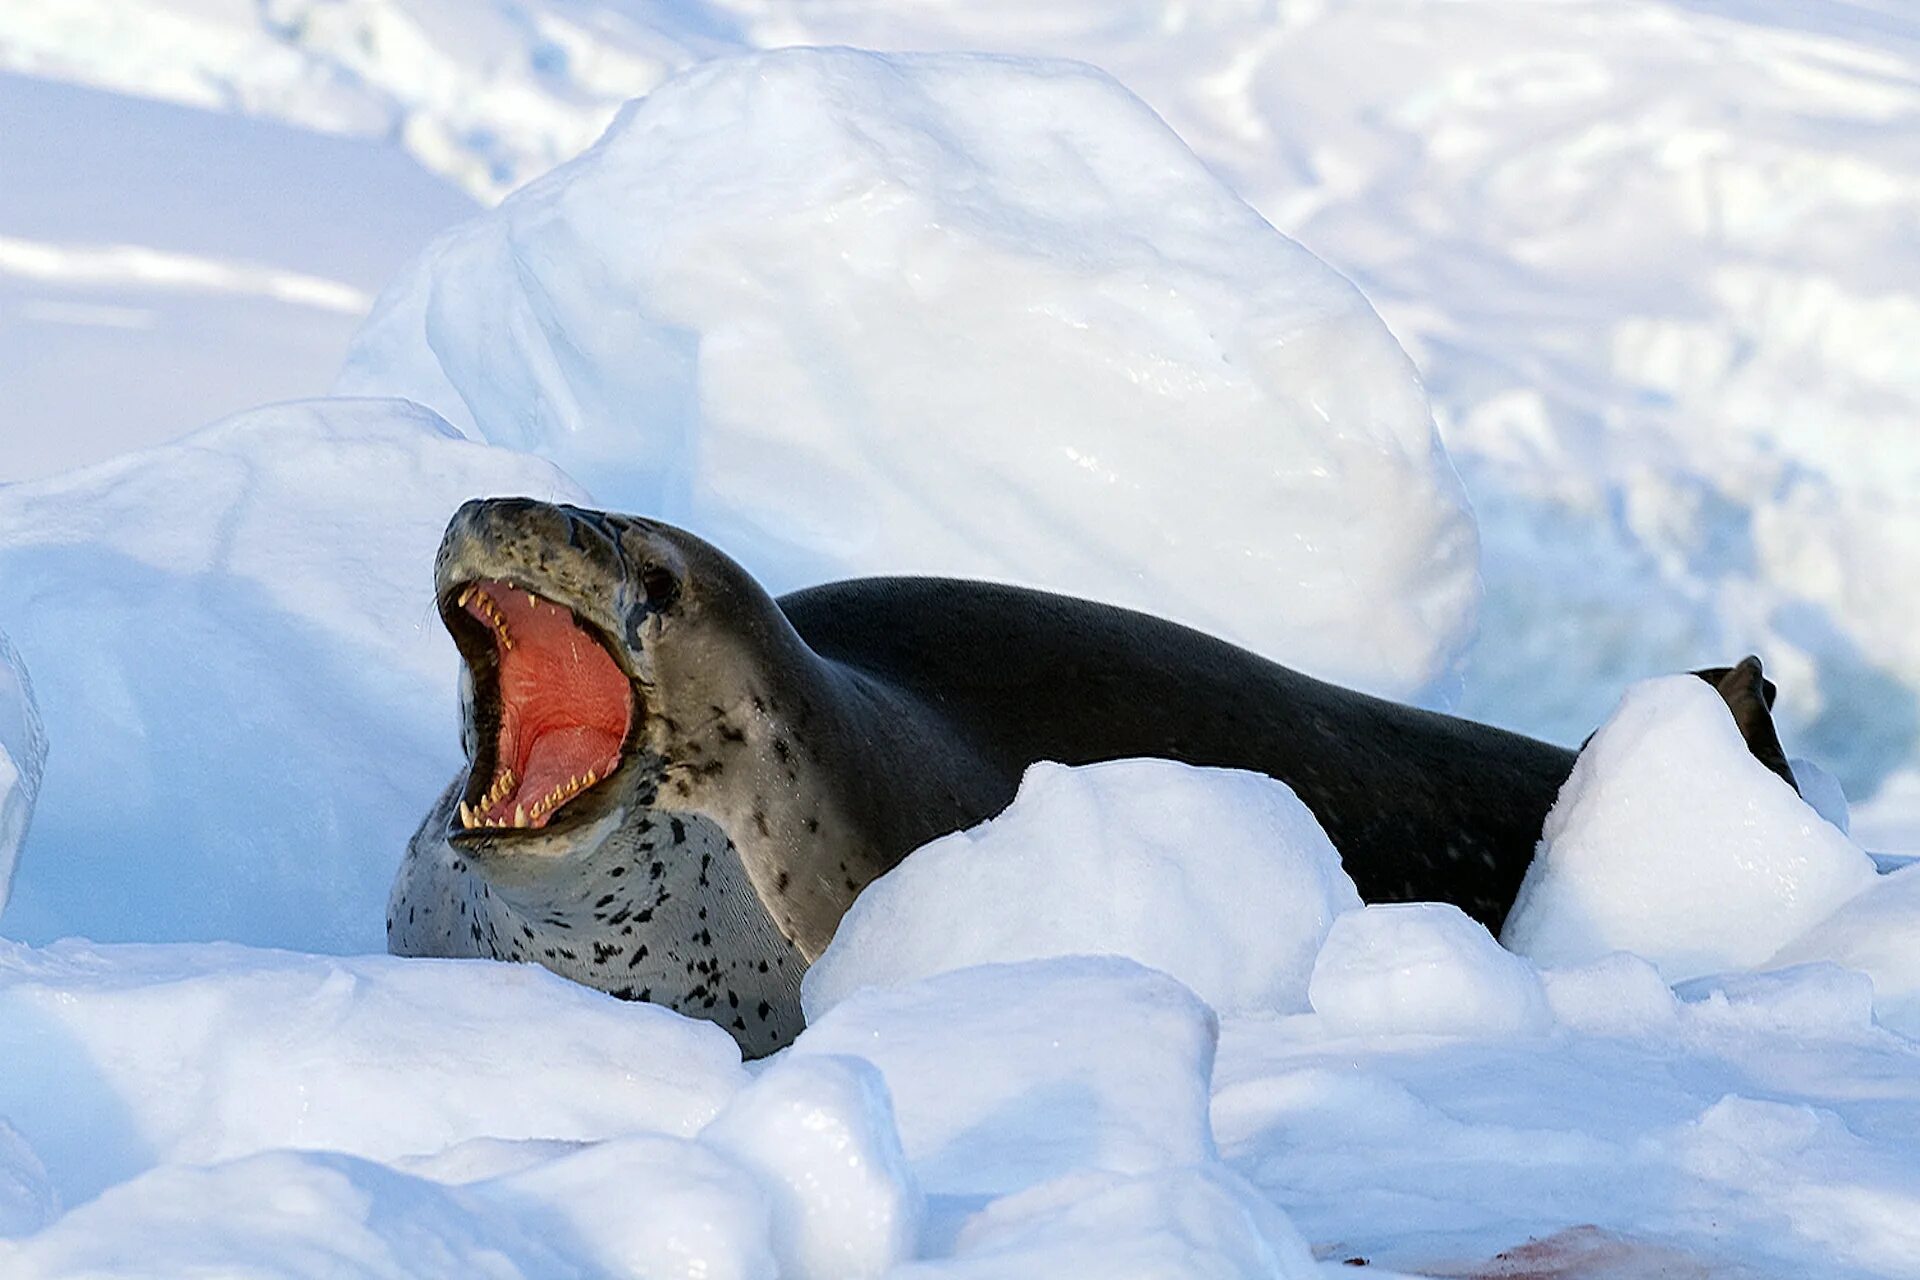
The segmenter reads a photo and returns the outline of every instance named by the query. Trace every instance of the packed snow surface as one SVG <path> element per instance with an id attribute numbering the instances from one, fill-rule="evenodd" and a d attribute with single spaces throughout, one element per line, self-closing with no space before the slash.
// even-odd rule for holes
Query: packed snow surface
<path id="1" fill-rule="evenodd" d="M 1654 961 L 1670 982 L 1760 963 L 1876 880 L 1873 861 L 1750 754 L 1723 700 L 1703 681 L 1681 674 L 1635 684 L 1582 752 L 1546 821 L 1542 842 L 1502 934 L 1505 944 L 1545 965 L 1582 963 L 1616 950 L 1632 951 Z"/>
<path id="2" fill-rule="evenodd" d="M 719 1028 L 573 986 L 532 966 L 303 956 L 233 947 L 67 945 L 0 956 L 0 1115 L 0 1271 L 12 1278 L 210 1274 L 413 1277 L 1043 1276 L 1114 1274 L 1307 1280 L 1363 1256 L 1381 1271 L 1502 1276 L 1492 1255 L 1524 1245 L 1549 1274 L 1863 1278 L 1920 1276 L 1920 1047 L 1872 1023 L 1863 975 L 1823 964 L 1715 979 L 1676 996 L 1645 962 L 1622 956 L 1544 975 L 1548 1011 L 1522 1025 L 1456 1015 L 1439 1038 L 1401 1015 L 1335 1028 L 1325 1014 L 1221 1020 L 1172 979 L 1117 958 L 1058 959 L 956 970 L 906 987 L 859 991 L 751 1075 Z M 1398 947 L 1403 964 L 1358 964 L 1336 929 L 1320 969 L 1339 973 L 1348 1008 L 1405 1010 L 1409 964 L 1432 962 L 1421 989 L 1456 1011 L 1489 994 L 1486 956 L 1431 922 L 1358 926 Z M 1544 1263 L 1586 1257 L 1621 1262 L 1619 1272 L 1547 1270 Z"/>
<path id="3" fill-rule="evenodd" d="M 1478 599 L 1474 527 L 1411 364 L 1357 290 L 1245 206 L 1138 98 L 1086 65 L 955 56 L 886 58 L 849 50 L 805 50 L 705 62 L 635 104 L 591 151 L 441 239 L 385 293 L 355 344 L 339 390 L 413 398 L 487 441 L 549 456 L 610 504 L 662 517 L 711 537 L 777 589 L 861 573 L 908 572 L 987 578 L 1055 589 L 1168 615 L 1327 677 L 1409 698 L 1449 693 Z"/>
<path id="4" fill-rule="evenodd" d="M 1221 1012 L 1303 1012 L 1315 954 L 1336 914 L 1359 907 L 1359 896 L 1319 823 L 1286 785 L 1263 775 L 1220 769 L 1196 770 L 1163 760 L 1126 760 L 1074 768 L 1044 762 L 1030 767 L 1011 806 L 996 819 L 925 845 L 863 892 L 803 982 L 803 1001 L 814 1019 L 863 985 L 891 986 L 967 965 L 1077 954 L 1120 954 L 1176 976 Z"/>

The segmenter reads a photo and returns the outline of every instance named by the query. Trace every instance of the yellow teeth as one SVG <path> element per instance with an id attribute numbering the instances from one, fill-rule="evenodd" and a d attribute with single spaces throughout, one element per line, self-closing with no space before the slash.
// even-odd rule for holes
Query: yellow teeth
<path id="1" fill-rule="evenodd" d="M 505 620 L 491 596 L 485 591 L 477 587 L 469 586 L 462 593 L 458 601 L 459 606 L 465 608 L 470 600 L 487 619 L 495 631 L 503 650 L 510 651 L 513 647 L 513 641 Z M 530 602 L 535 599 L 528 593 Z"/>
<path id="2" fill-rule="evenodd" d="M 502 770 L 480 802 L 478 809 L 483 810 L 490 807 L 511 791 L 515 778 L 512 768 Z"/>
<path id="3" fill-rule="evenodd" d="M 531 817 L 538 818 L 552 811 L 592 783 L 577 776 L 573 776 L 566 783 L 555 786 L 552 791 L 538 800 L 529 811 Z"/>
<path id="4" fill-rule="evenodd" d="M 489 817 L 491 810 L 512 792 L 518 780 L 511 768 L 502 770 L 490 788 L 476 805 L 460 801 L 457 809 L 464 829 L 526 829 L 541 821 L 577 794 L 599 782 L 597 770 L 589 769 L 584 776 L 573 776 L 530 804 L 516 802 L 511 818 L 503 812 Z"/>

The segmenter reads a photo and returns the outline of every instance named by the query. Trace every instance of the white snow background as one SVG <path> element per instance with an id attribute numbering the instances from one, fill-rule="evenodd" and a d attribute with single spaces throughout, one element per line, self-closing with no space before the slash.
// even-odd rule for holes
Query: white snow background
<path id="1" fill-rule="evenodd" d="M 1333 1276 L 1920 1276 L 1920 869 L 1861 849 L 1919 843 L 1920 645 L 1911 636 L 1920 262 L 1920 26 L 1898 6 L 1644 3 L 667 4 L 16 0 L 0 16 L 0 476 L 0 701 L 0 908 L 0 1236 L 0 1276 Z M 866 893 L 806 986 L 812 1027 L 790 1051 L 744 1067 L 724 1033 L 518 967 L 371 956 L 400 845 L 456 762 L 452 655 L 428 603 L 430 548 L 460 499 L 489 491 L 642 507 L 711 535 L 777 587 L 848 573 L 920 569 L 1019 579 L 1179 615 L 1312 671 L 1575 742 L 1595 728 L 1504 941 L 1445 906 L 1364 907 L 1296 798 L 1271 780 L 1148 762 L 1034 770 L 1006 815 L 931 845 Z M 1762 651 L 1815 812 L 1746 755 L 1705 685 L 1655 676 Z M 1069 63 L 746 51 L 829 43 L 1077 57 Z M 141 452 L 200 420 L 329 386 Z"/>

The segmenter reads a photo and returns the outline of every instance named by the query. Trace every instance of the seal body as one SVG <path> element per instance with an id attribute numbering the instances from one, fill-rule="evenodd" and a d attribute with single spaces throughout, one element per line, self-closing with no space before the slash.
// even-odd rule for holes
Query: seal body
<path id="1" fill-rule="evenodd" d="M 1453 902 L 1498 934 L 1575 753 L 1528 737 L 1338 688 L 1167 620 L 1086 601 L 1000 585 L 921 577 L 836 582 L 773 600 L 735 562 L 694 536 L 657 522 L 513 498 L 470 503 L 454 516 L 435 567 L 440 608 L 467 662 L 463 727 L 469 762 L 411 841 L 389 906 L 389 947 L 398 954 L 487 956 L 535 962 L 619 996 L 652 1000 L 727 1025 L 749 1053 L 770 1052 L 799 1033 L 798 981 L 861 888 L 928 840 L 994 816 L 1011 801 L 1026 766 L 1145 756 L 1264 772 L 1289 784 L 1325 827 L 1365 900 Z M 1729 697 L 1757 698 L 1758 663 L 1701 674 Z"/>

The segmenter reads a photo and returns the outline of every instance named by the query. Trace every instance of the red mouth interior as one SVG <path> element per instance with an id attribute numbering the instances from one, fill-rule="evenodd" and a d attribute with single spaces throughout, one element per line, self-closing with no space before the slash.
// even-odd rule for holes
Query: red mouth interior
<path id="1" fill-rule="evenodd" d="M 571 610 L 500 581 L 480 581 L 463 588 L 459 607 L 489 630 L 495 649 L 499 717 L 490 785 L 460 811 L 463 826 L 543 827 L 566 802 L 615 771 L 631 723 L 632 709 L 629 680 L 595 636 L 575 622 Z"/>

